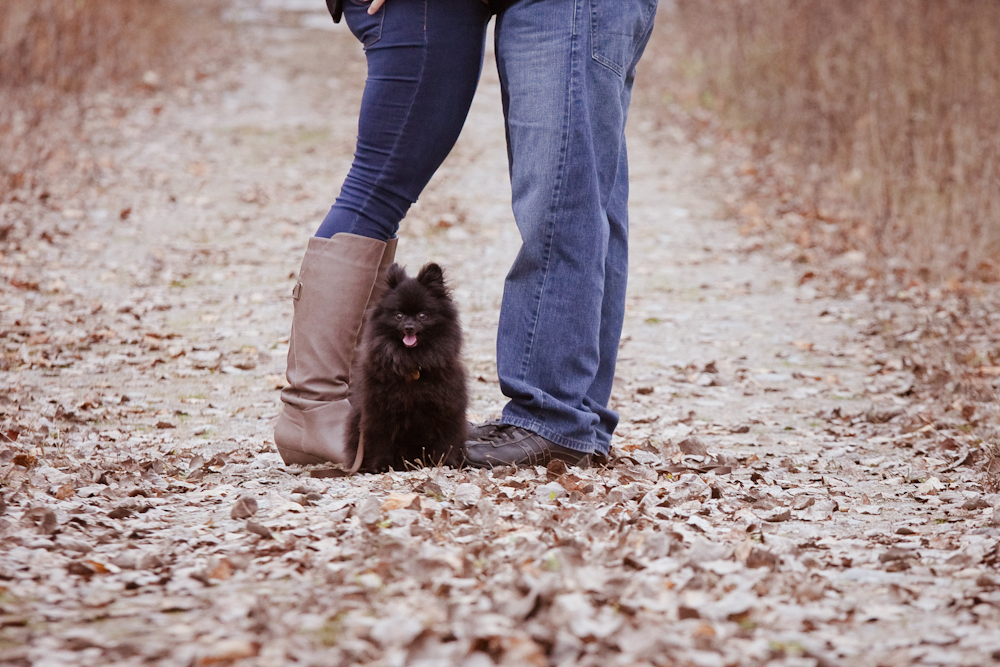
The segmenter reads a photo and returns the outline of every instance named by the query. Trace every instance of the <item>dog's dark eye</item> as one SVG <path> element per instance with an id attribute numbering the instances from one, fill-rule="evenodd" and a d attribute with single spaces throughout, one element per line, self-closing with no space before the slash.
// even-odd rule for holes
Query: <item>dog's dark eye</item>
<path id="1" fill-rule="evenodd" d="M 395 315 L 395 319 L 400 322 L 403 318 L 405 316 L 401 313 L 397 312 Z"/>
<path id="2" fill-rule="evenodd" d="M 427 317 L 428 316 L 424 313 L 422 312 L 418 314 L 417 317 L 420 320 L 425 320 Z"/>

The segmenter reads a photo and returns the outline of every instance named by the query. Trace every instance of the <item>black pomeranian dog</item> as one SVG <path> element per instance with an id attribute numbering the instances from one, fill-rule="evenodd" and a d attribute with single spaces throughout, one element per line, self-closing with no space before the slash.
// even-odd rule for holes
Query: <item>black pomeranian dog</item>
<path id="1" fill-rule="evenodd" d="M 349 445 L 356 451 L 359 441 L 363 449 L 361 471 L 380 472 L 390 469 L 403 470 L 408 465 L 462 465 L 467 428 L 466 416 L 467 400 L 466 373 L 460 359 L 462 335 L 457 312 L 439 265 L 432 263 L 424 266 L 414 279 L 397 264 L 390 266 L 386 274 L 386 289 L 363 333 L 361 376 L 352 380 L 352 409 L 347 432 Z"/>

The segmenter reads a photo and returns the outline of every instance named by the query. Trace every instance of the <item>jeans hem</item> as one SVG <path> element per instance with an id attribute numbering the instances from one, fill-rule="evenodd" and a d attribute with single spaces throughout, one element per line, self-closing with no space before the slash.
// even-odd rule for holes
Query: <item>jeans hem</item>
<path id="1" fill-rule="evenodd" d="M 500 419 L 502 423 L 526 429 L 556 444 L 566 448 L 586 454 L 591 454 L 596 451 L 592 443 L 587 443 L 567 438 L 546 428 L 538 420 L 528 420 L 504 417 Z"/>

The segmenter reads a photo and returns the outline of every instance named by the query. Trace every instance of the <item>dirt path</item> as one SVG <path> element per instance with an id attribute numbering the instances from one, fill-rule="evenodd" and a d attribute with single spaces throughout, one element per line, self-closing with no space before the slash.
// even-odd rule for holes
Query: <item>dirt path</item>
<path id="1" fill-rule="evenodd" d="M 712 146 L 690 144 L 678 128 L 654 124 L 651 109 L 635 108 L 632 123 L 632 258 L 629 308 L 615 400 L 623 419 L 611 466 L 596 470 L 418 471 L 332 480 L 283 466 L 270 445 L 291 319 L 290 291 L 306 240 L 324 214 L 350 162 L 364 63 L 348 31 L 288 1 L 240 5 L 247 40 L 257 58 L 182 91 L 153 92 L 125 117 L 97 107 L 87 127 L 101 147 L 91 156 L 105 175 L 80 192 L 52 193 L 45 201 L 7 204 L 3 219 L 29 218 L 33 226 L 4 250 L 0 291 L 0 494 L 0 664 L 25 665 L 699 665 L 986 665 L 1000 660 L 1000 559 L 995 496 L 984 495 L 964 463 L 970 441 L 958 424 L 919 421 L 903 365 L 864 333 L 872 314 L 869 303 L 821 299 L 776 252 L 750 252 L 734 226 L 712 218 L 726 190 Z M 466 132 L 403 228 L 398 259 L 412 268 L 432 259 L 446 264 L 466 326 L 474 417 L 491 418 L 500 411 L 493 347 L 502 280 L 519 243 L 510 213 L 498 81 L 488 61 Z"/>

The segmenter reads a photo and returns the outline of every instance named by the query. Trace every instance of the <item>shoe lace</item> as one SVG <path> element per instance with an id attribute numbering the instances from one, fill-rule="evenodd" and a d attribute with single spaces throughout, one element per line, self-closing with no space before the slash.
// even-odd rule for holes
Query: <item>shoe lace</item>
<path id="1" fill-rule="evenodd" d="M 500 443 L 513 440 L 515 436 L 515 426 L 508 424 L 504 424 L 498 423 L 494 429 L 478 438 L 477 441 L 490 444 L 495 443 Z"/>

